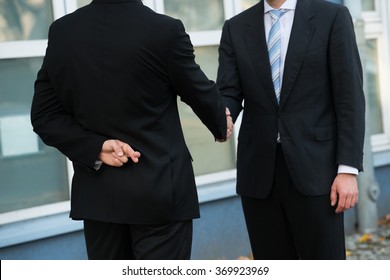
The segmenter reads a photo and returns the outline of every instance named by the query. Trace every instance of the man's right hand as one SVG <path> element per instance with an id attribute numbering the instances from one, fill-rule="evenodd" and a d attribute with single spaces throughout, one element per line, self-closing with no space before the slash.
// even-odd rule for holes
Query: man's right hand
<path id="1" fill-rule="evenodd" d="M 226 107 L 225 112 L 227 120 L 227 126 L 226 139 L 217 139 L 215 140 L 222 143 L 227 141 L 231 137 L 233 130 L 233 126 L 234 126 L 232 117 L 231 116 L 230 110 Z"/>
<path id="2" fill-rule="evenodd" d="M 106 164 L 110 166 L 116 167 L 120 167 L 124 164 L 128 162 L 129 157 L 134 163 L 138 162 L 141 155 L 138 151 L 134 151 L 128 144 L 123 142 L 119 140 L 110 140 L 106 140 L 103 144 L 102 149 L 99 155 L 99 160 Z"/>

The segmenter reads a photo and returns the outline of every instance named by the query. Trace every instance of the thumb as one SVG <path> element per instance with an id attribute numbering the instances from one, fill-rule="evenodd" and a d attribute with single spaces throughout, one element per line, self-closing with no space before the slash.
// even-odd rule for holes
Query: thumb
<path id="1" fill-rule="evenodd" d="M 231 116 L 231 115 L 230 111 L 228 107 L 227 108 L 226 106 L 225 111 L 226 116 Z"/>
<path id="2" fill-rule="evenodd" d="M 122 148 L 123 151 L 125 152 L 126 156 L 131 158 L 134 163 L 136 163 L 138 162 L 141 155 L 140 152 L 136 151 L 133 150 L 128 144 L 124 144 Z"/>

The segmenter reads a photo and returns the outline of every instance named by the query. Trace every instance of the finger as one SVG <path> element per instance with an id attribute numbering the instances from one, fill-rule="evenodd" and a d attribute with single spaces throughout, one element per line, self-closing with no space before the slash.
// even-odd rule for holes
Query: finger
<path id="1" fill-rule="evenodd" d="M 353 203 L 354 196 L 351 194 L 350 194 L 346 197 L 345 201 L 345 205 L 344 208 L 346 209 L 350 209 L 352 207 Z"/>
<path id="2" fill-rule="evenodd" d="M 344 195 L 345 199 L 344 202 L 345 200 L 344 208 L 347 209 L 351 208 L 353 206 L 351 206 L 353 202 L 352 201 L 354 198 L 354 193 L 351 191 L 346 191 Z"/>
<path id="3" fill-rule="evenodd" d="M 233 125 L 229 125 L 231 126 L 228 126 L 228 129 L 231 133 L 233 130 Z"/>
<path id="4" fill-rule="evenodd" d="M 121 162 L 123 164 L 128 162 L 128 157 L 124 155 L 124 156 L 119 157 L 114 151 L 112 154 L 113 159 L 117 160 Z"/>
<path id="5" fill-rule="evenodd" d="M 134 151 L 128 144 L 124 143 L 124 146 L 123 144 L 122 149 L 124 153 L 127 157 L 130 157 L 133 152 L 134 154 Z"/>
<path id="6" fill-rule="evenodd" d="M 231 129 L 228 127 L 227 130 L 226 135 L 226 139 L 229 139 L 232 133 Z"/>
<path id="7" fill-rule="evenodd" d="M 351 199 L 350 206 L 350 208 L 353 208 L 356 204 L 356 199 L 354 194 Z"/>
<path id="8" fill-rule="evenodd" d="M 118 140 L 114 140 L 110 142 L 111 146 L 111 147 L 116 154 L 120 157 L 123 156 L 122 146 L 122 142 Z"/>
<path id="9" fill-rule="evenodd" d="M 131 158 L 131 159 L 134 163 L 138 163 L 139 159 L 141 155 L 140 152 L 136 151 L 135 151 L 127 144 L 123 144 L 125 145 L 121 148 L 123 149 L 126 156 Z"/>
<path id="10" fill-rule="evenodd" d="M 357 203 L 358 196 L 357 191 L 355 192 L 356 191 L 352 192 L 351 197 L 351 208 L 353 208 Z"/>
<path id="11" fill-rule="evenodd" d="M 233 128 L 233 124 L 234 126 L 233 121 L 231 116 L 227 116 L 227 124 L 228 128 L 232 130 Z"/>
<path id="12" fill-rule="evenodd" d="M 117 167 L 119 167 L 123 166 L 123 162 L 117 158 L 113 158 L 113 165 Z"/>
<path id="13" fill-rule="evenodd" d="M 351 207 L 354 207 L 358 202 L 358 193 L 355 193 L 353 196 L 351 204 Z"/>
<path id="14" fill-rule="evenodd" d="M 233 128 L 233 124 L 232 119 L 230 115 L 228 115 L 227 118 L 227 127 L 226 140 L 227 140 L 231 137 Z"/>
<path id="15" fill-rule="evenodd" d="M 346 196 L 343 194 L 339 194 L 339 197 L 337 205 L 336 213 L 340 213 L 344 211 L 345 209 L 346 200 Z"/>
<path id="16" fill-rule="evenodd" d="M 141 156 L 140 152 L 136 151 L 134 151 L 130 157 L 134 163 L 138 163 L 139 161 L 139 159 Z"/>
<path id="17" fill-rule="evenodd" d="M 331 190 L 330 198 L 331 202 L 331 206 L 335 206 L 337 201 L 337 193 L 333 187 Z"/>

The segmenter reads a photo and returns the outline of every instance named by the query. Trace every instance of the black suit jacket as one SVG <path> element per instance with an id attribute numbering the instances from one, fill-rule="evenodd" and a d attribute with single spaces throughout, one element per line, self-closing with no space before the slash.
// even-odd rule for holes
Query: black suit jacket
<path id="1" fill-rule="evenodd" d="M 54 22 L 50 27 L 48 46 L 42 67 L 37 76 L 31 114 L 33 127 L 46 144 L 56 147 L 72 161 L 74 166 L 71 200 L 71 217 L 75 219 L 92 219 L 102 221 L 121 223 L 148 224 L 191 219 L 199 216 L 198 202 L 190 154 L 185 144 L 178 114 L 177 101 L 178 96 L 191 107 L 217 139 L 226 138 L 226 119 L 223 102 L 215 84 L 208 80 L 194 60 L 193 47 L 180 21 L 154 12 L 142 4 L 141 0 L 95 0 L 90 4 Z M 130 162 L 119 168 L 104 166 L 97 172 L 93 168 L 103 144 L 106 139 L 118 139 L 127 143 L 142 154 L 139 163 L 134 164 Z"/>
<path id="2" fill-rule="evenodd" d="M 241 128 L 238 139 L 237 186 L 239 194 L 250 197 L 265 198 L 269 193 L 273 182 L 277 133 L 280 132 L 282 146 L 287 164 L 294 183 L 301 192 L 307 195 L 320 195 L 329 194 L 339 163 L 362 170 L 365 104 L 362 88 L 362 70 L 350 14 L 345 7 L 324 1 L 314 0 L 298 0 L 286 57 L 280 104 L 277 104 L 272 81 L 264 28 L 264 1 L 227 21 L 224 26 L 220 46 L 220 63 L 217 82 L 227 105 L 235 120 L 244 106 Z"/>

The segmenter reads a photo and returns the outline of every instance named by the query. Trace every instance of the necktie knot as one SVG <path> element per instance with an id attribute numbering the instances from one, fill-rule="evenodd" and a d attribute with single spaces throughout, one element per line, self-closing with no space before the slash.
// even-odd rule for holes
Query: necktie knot
<path id="1" fill-rule="evenodd" d="M 274 21 L 278 20 L 286 11 L 287 13 L 287 9 L 278 9 L 276 10 L 270 10 L 269 12 L 271 16 Z"/>

